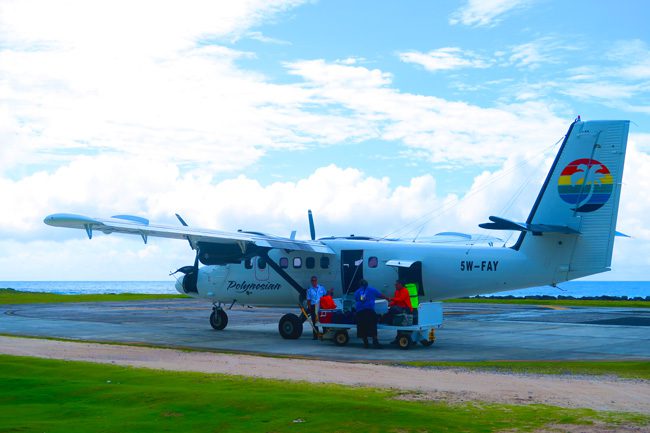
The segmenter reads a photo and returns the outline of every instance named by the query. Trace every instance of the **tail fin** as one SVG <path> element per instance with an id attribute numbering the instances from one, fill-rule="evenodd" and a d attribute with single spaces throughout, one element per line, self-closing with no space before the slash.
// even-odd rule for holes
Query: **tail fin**
<path id="1" fill-rule="evenodd" d="M 562 145 L 525 224 L 517 223 L 493 217 L 489 228 L 508 227 L 522 232 L 514 248 L 538 262 L 540 266 L 553 273 L 551 279 L 553 283 L 581 277 L 610 270 L 629 125 L 629 121 L 575 121 L 570 127 Z"/>

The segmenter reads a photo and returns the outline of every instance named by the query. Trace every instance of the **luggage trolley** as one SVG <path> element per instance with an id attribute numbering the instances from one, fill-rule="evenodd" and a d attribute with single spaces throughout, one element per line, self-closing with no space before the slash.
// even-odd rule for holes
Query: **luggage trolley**
<path id="1" fill-rule="evenodd" d="M 442 325 L 443 317 L 442 302 L 421 302 L 418 307 L 418 319 L 416 324 L 400 326 L 384 324 L 378 324 L 378 330 L 394 330 L 397 334 L 397 341 L 399 348 L 406 349 L 419 342 L 426 347 L 431 346 L 435 340 L 435 329 Z M 319 315 L 319 321 L 316 325 L 323 336 L 323 339 L 332 340 L 338 346 L 344 346 L 348 344 L 350 338 L 349 333 L 350 329 L 356 327 L 356 323 L 342 323 L 330 322 L 342 309 L 335 310 L 320 310 Z M 376 311 L 381 312 L 382 308 L 377 308 Z"/>

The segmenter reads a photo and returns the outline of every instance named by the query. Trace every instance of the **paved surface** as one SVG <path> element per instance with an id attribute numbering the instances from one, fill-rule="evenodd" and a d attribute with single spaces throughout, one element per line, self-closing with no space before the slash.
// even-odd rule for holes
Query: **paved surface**
<path id="1" fill-rule="evenodd" d="M 229 324 L 225 331 L 214 331 L 207 321 L 212 307 L 202 301 L 179 299 L 175 300 L 53 304 L 0 305 L 0 333 L 6 334 L 135 343 L 214 350 L 226 350 L 350 361 L 359 360 L 399 361 L 404 360 L 438 360 L 442 361 L 483 360 L 638 359 L 650 359 L 650 311 L 645 309 L 593 308 L 588 307 L 559 309 L 518 305 L 468 304 L 445 304 L 445 322 L 437 332 L 436 344 L 428 348 L 417 346 L 410 350 L 401 350 L 387 344 L 383 350 L 363 349 L 359 339 L 352 338 L 348 346 L 338 347 L 328 341 L 313 341 L 307 323 L 304 328 L 303 337 L 297 340 L 282 340 L 277 331 L 278 320 L 288 309 L 236 307 L 229 311 Z M 388 342 L 395 334 L 383 330 L 379 339 Z"/>

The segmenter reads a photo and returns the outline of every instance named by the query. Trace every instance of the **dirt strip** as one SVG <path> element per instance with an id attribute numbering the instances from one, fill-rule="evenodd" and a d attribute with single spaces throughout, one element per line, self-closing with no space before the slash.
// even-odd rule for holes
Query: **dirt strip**
<path id="1" fill-rule="evenodd" d="M 650 414 L 650 381 L 619 380 L 610 378 L 551 376 L 494 373 L 400 367 L 383 365 L 265 357 L 236 354 L 224 354 L 205 352 L 186 352 L 177 350 L 46 340 L 0 336 L 0 353 L 4 354 L 66 360 L 72 360 L 168 370 L 227 374 L 286 380 L 292 380 L 397 389 L 407 391 L 402 398 L 415 399 L 442 400 L 456 402 L 475 400 L 514 404 L 539 403 L 572 408 L 591 408 L 597 410 L 636 412 Z"/>

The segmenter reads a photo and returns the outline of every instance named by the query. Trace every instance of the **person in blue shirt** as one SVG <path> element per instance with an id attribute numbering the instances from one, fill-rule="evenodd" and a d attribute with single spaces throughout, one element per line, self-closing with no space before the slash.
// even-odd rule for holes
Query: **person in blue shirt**
<path id="1" fill-rule="evenodd" d="M 311 284 L 308 288 L 306 292 L 306 297 L 308 312 L 314 325 L 314 329 L 317 321 L 317 307 L 320 301 L 320 298 L 326 294 L 326 290 L 322 285 L 318 284 L 318 280 L 315 275 L 311 277 Z M 318 336 L 315 330 L 313 332 L 313 339 L 316 340 Z"/>
<path id="2" fill-rule="evenodd" d="M 373 342 L 373 347 L 377 348 L 381 347 L 377 338 L 377 316 L 375 312 L 375 299 L 388 299 L 383 294 L 374 288 L 369 286 L 367 280 L 363 279 L 360 282 L 360 287 L 356 290 L 354 295 L 355 303 L 357 327 L 357 336 L 363 339 L 365 349 L 369 347 L 368 338 L 372 338 Z"/>

